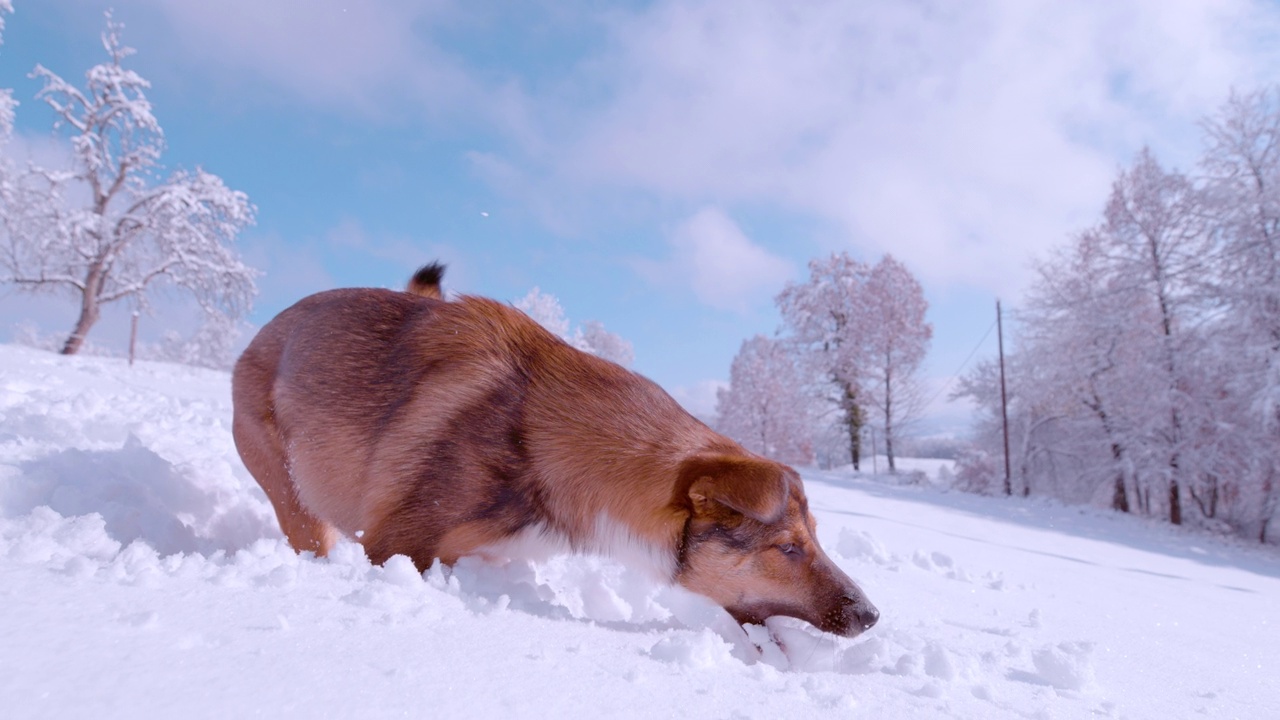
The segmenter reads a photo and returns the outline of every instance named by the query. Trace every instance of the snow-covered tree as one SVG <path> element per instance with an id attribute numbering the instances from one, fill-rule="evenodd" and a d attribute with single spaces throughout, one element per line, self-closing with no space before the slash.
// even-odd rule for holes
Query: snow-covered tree
<path id="1" fill-rule="evenodd" d="M 120 42 L 122 27 L 108 17 L 102 40 L 110 60 L 88 70 L 83 91 L 41 65 L 30 75 L 45 83 L 37 97 L 56 113 L 55 128 L 69 131 L 73 168 L 65 172 L 32 165 L 4 197 L 4 236 L 0 244 L 0 282 L 10 283 L 27 292 L 65 292 L 79 300 L 79 317 L 61 352 L 71 354 L 79 350 L 105 305 L 122 300 L 146 310 L 152 293 L 177 289 L 194 298 L 209 317 L 239 318 L 247 312 L 256 293 L 255 272 L 244 263 L 231 245 L 239 232 L 254 221 L 254 209 L 243 192 L 229 190 L 220 178 L 202 170 L 172 172 L 164 182 L 153 182 L 164 147 L 163 132 L 145 95 L 149 82 L 122 64 L 134 51 Z"/>
<path id="2" fill-rule="evenodd" d="M 592 320 L 587 320 L 575 332 L 572 344 L 587 352 L 628 368 L 634 361 L 634 352 L 632 344 L 620 336 L 605 329 L 602 323 Z"/>
<path id="3" fill-rule="evenodd" d="M 717 392 L 716 429 L 737 441 L 749 450 L 788 464 L 807 465 L 814 461 L 814 452 L 812 435 L 814 427 L 811 411 L 811 397 L 785 343 L 758 335 L 744 342 L 731 364 L 729 386 Z"/>
<path id="4" fill-rule="evenodd" d="M 634 360 L 634 351 L 630 342 L 609 331 L 599 321 L 587 321 L 577 328 L 571 329 L 571 325 L 557 297 L 541 291 L 536 286 L 527 295 L 512 303 L 548 330 L 576 348 L 628 368 Z"/>
<path id="5" fill-rule="evenodd" d="M 1105 495 L 1113 508 L 1127 512 L 1134 505 L 1146 514 L 1162 513 L 1173 523 L 1183 522 L 1184 489 L 1194 493 L 1217 480 L 1208 466 L 1217 437 L 1214 403 L 1197 399 L 1213 386 L 1202 370 L 1202 336 L 1194 330 L 1207 309 L 1201 282 L 1208 272 L 1212 235 L 1204 220 L 1203 195 L 1186 176 L 1163 169 L 1146 150 L 1117 178 L 1100 224 L 1080 234 L 1042 267 L 1021 314 L 1020 352 L 1012 359 L 1011 454 L 1024 488 L 1039 486 L 1075 501 Z"/>
<path id="6" fill-rule="evenodd" d="M 803 365 L 827 380 L 828 400 L 839 408 L 855 469 L 859 469 L 861 433 L 870 420 L 884 433 L 891 472 L 895 471 L 894 444 L 904 423 L 920 411 L 917 372 L 933 330 L 925 320 L 927 305 L 918 282 L 901 263 L 887 255 L 873 268 L 842 253 L 809 262 L 810 276 L 804 284 L 789 284 L 776 299 L 791 341 L 796 344 Z"/>
<path id="7" fill-rule="evenodd" d="M 1135 468 L 1145 437 L 1138 420 L 1151 414 L 1141 409 L 1141 400 L 1159 389 L 1150 383 L 1159 376 L 1147 370 L 1139 327 L 1151 324 L 1135 311 L 1141 304 L 1132 294 L 1132 283 L 1107 272 L 1104 246 L 1098 233 L 1087 230 L 1037 268 L 1038 276 L 1019 314 L 1018 351 L 1008 357 L 1010 445 L 1013 486 L 1025 493 L 1044 492 L 1072 501 L 1085 502 L 1109 489 L 1112 507 L 1127 512 L 1131 495 L 1139 491 Z M 986 438 L 984 449 L 994 453 L 1000 446 L 1000 395 L 996 362 L 982 363 L 961 381 L 957 394 L 970 396 L 984 412 L 979 428 Z"/>
<path id="8" fill-rule="evenodd" d="M 833 405 L 838 408 L 847 439 L 851 461 L 855 470 L 860 468 L 861 437 L 865 423 L 865 401 L 862 396 L 861 380 L 865 371 L 865 347 L 861 341 L 863 306 L 866 300 L 864 290 L 871 268 L 849 257 L 846 252 L 809 262 L 810 278 L 802 284 L 789 283 L 776 299 L 789 339 L 797 345 L 800 361 L 819 378 L 819 388 L 825 391 Z"/>
<path id="9" fill-rule="evenodd" d="M 1236 438 L 1248 441 L 1257 477 L 1245 502 L 1259 509 L 1256 520 L 1258 537 L 1266 538 L 1269 523 L 1280 505 L 1280 459 L 1273 450 L 1280 446 L 1280 86 L 1249 93 L 1233 92 L 1221 110 L 1205 123 L 1207 147 L 1201 161 L 1211 202 L 1212 213 L 1220 231 L 1222 264 L 1215 278 L 1214 291 L 1228 310 L 1223 315 L 1221 334 L 1232 351 L 1215 358 L 1218 365 L 1232 369 L 1231 393 L 1242 401 L 1244 412 L 1254 421 L 1241 423 Z"/>
<path id="10" fill-rule="evenodd" d="M 12 89 L 0 88 L 0 215 L 7 217 L 10 213 L 16 194 L 13 183 L 14 167 L 6 146 L 12 135 L 16 107 L 18 103 L 12 98 Z M 0 0 L 0 45 L 3 45 L 3 33 L 5 26 L 5 13 L 13 13 L 12 0 Z M 11 224 L 6 221 L 0 227 Z"/>
<path id="11" fill-rule="evenodd" d="M 1160 411 L 1149 418 L 1147 448 L 1165 458 L 1169 518 L 1175 525 L 1182 522 L 1182 488 L 1194 479 L 1184 452 L 1195 407 L 1186 402 L 1187 378 L 1195 336 L 1187 331 L 1203 299 L 1200 283 L 1207 274 L 1213 236 L 1205 221 L 1202 194 L 1184 174 L 1164 170 L 1145 148 L 1131 168 L 1122 172 L 1115 183 L 1098 232 L 1107 259 L 1105 271 L 1118 282 L 1127 281 L 1124 296 L 1134 302 L 1133 311 L 1150 310 L 1144 333 L 1137 334 L 1134 341 L 1146 344 L 1147 365 L 1160 376 L 1159 385 L 1147 402 Z"/>
<path id="12" fill-rule="evenodd" d="M 558 299 L 553 295 L 541 291 L 539 287 L 535 287 L 525 296 L 515 301 L 514 306 L 524 312 L 546 329 L 557 336 L 568 341 L 571 337 L 570 324 Z"/>
<path id="13" fill-rule="evenodd" d="M 0 144 L 7 140 L 12 131 L 14 119 L 14 110 L 17 104 L 13 98 L 11 89 L 0 88 Z M 13 13 L 12 0 L 0 0 L 0 45 L 3 45 L 3 32 L 5 28 L 5 13 Z"/>
<path id="14" fill-rule="evenodd" d="M 921 285 L 905 267 L 890 255 L 886 256 L 869 271 L 864 291 L 867 299 L 862 304 L 864 315 L 859 341 L 865 347 L 862 377 L 863 395 L 876 411 L 877 422 L 883 434 L 889 471 L 896 472 L 894 447 L 903 427 L 920 415 L 923 400 L 917 374 L 932 335 L 932 327 L 925 319 L 927 305 Z"/>

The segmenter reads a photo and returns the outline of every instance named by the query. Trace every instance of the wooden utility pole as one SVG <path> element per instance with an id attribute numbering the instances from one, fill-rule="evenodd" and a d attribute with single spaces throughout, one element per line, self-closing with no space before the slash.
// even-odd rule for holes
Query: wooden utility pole
<path id="1" fill-rule="evenodd" d="M 1012 494 L 1011 485 L 1011 468 L 1009 444 L 1009 436 L 1007 406 L 1007 397 L 1003 343 L 1001 302 L 997 299 L 996 303 L 1000 376 L 1002 423 L 1005 471 L 1004 482 L 1004 491 L 1007 497 Z"/>

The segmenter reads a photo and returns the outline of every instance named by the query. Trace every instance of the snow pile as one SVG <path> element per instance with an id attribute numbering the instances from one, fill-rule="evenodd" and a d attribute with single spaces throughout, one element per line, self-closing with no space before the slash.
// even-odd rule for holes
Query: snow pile
<path id="1" fill-rule="evenodd" d="M 1093 667 L 1090 660 L 1094 644 L 1086 642 L 1061 643 L 1036 650 L 1031 656 L 1036 669 L 1042 678 L 1054 687 L 1066 690 L 1087 690 L 1095 685 Z"/>
<path id="2" fill-rule="evenodd" d="M 554 557 L 544 562 L 492 564 L 472 559 L 420 573 L 402 556 L 372 567 L 357 544 L 341 543 L 326 560 L 296 555 L 281 538 L 269 505 L 237 459 L 230 435 L 229 380 L 224 373 L 96 358 L 65 358 L 0 345 L 0 643 L 0 703 L 7 717 L 272 716 L 661 717 L 1183 717 L 1197 714 L 1261 719 L 1274 715 L 1280 648 L 1274 640 L 1280 564 L 1273 552 L 1108 514 L 1039 501 L 1007 501 L 861 480 L 846 472 L 804 473 L 823 544 L 883 611 L 881 623 L 860 639 L 835 638 L 787 617 L 743 629 L 707 600 L 676 587 L 655 586 L 617 562 L 598 557 Z"/>
<path id="3" fill-rule="evenodd" d="M 101 514 L 110 536 L 125 544 L 141 539 L 163 554 L 237 549 L 261 537 L 281 536 L 264 495 L 245 486 L 245 474 L 230 435 L 230 404 L 227 373 L 146 363 L 130 368 L 123 361 L 99 358 L 67 358 L 22 348 L 4 347 L 4 366 L 11 369 L 0 384 L 0 515 L 12 518 L 44 505 L 66 516 Z"/>

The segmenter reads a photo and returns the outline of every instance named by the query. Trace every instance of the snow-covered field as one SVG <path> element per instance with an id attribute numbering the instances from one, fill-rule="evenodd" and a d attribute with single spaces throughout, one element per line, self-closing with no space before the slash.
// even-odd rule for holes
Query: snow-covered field
<path id="1" fill-rule="evenodd" d="M 852 478 L 848 472 L 804 473 L 824 545 L 883 611 L 880 625 L 856 640 L 828 638 L 797 622 L 777 621 L 743 634 L 722 611 L 678 589 L 653 587 L 608 560 L 578 557 L 496 567 L 470 561 L 419 576 L 406 560 L 371 568 L 356 545 L 344 545 L 328 560 L 297 557 L 281 539 L 266 501 L 238 460 L 231 439 L 228 375 L 159 364 L 61 356 L 0 345 L 0 714 L 4 717 L 520 717 L 873 718 L 1280 717 L 1280 558 L 1270 550 L 1099 512 L 1040 502 L 998 500 Z"/>

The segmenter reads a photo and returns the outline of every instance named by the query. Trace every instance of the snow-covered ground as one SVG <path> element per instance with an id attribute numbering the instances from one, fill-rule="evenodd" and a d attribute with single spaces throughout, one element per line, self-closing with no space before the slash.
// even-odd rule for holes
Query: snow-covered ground
<path id="1" fill-rule="evenodd" d="M 298 558 L 281 539 L 269 506 L 238 460 L 231 438 L 228 375 L 167 365 L 59 356 L 0 345 L 0 715 L 7 717 L 664 717 L 1265 718 L 1280 717 L 1280 558 L 1272 551 L 1106 513 L 1041 502 L 991 499 L 854 478 L 846 471 L 804 473 L 824 545 L 882 609 L 882 622 L 860 639 L 835 639 L 785 619 L 743 634 L 722 611 L 679 589 L 653 587 L 608 560 L 578 557 L 498 567 L 467 561 L 419 576 L 406 560 L 371 568 L 357 545 L 341 545 L 330 559 Z"/>

